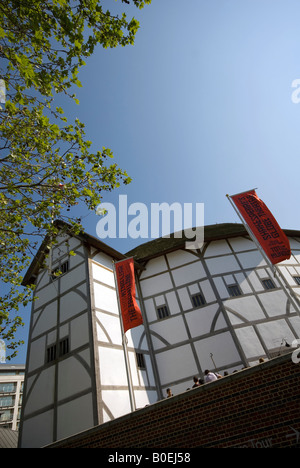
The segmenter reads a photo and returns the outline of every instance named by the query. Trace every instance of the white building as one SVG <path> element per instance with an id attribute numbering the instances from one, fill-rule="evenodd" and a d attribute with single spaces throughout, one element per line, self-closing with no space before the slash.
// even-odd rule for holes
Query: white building
<path id="1" fill-rule="evenodd" d="M 127 332 L 131 382 L 133 387 L 135 408 L 141 408 L 164 397 L 168 386 L 175 394 L 192 387 L 194 374 L 202 377 L 205 369 L 230 372 L 257 363 L 260 357 L 267 359 L 284 352 L 286 344 L 290 344 L 300 336 L 299 296 L 300 292 L 300 231 L 285 231 L 291 243 L 292 257 L 279 265 L 284 281 L 273 274 L 243 227 L 238 224 L 225 224 L 205 227 L 205 244 L 201 251 L 184 250 L 185 239 L 157 239 L 141 246 L 126 254 L 136 259 L 137 293 L 145 324 Z M 118 417 L 131 411 L 127 377 L 112 263 L 125 257 L 90 235 L 69 236 L 66 223 L 58 222 L 62 230 L 58 243 L 47 260 L 48 266 L 44 264 L 45 241 L 24 278 L 24 283 L 35 282 L 37 300 L 33 303 L 27 359 L 20 443 L 20 447 L 39 447 Z M 56 269 L 60 269 L 61 276 L 54 275 Z M 51 259 L 51 273 L 48 267 Z M 70 255 L 73 250 L 77 256 Z"/>
<path id="2" fill-rule="evenodd" d="M 25 369 L 25 365 L 16 365 L 0 364 L 0 429 L 10 429 L 14 431 L 19 430 L 20 417 L 22 401 Z"/>

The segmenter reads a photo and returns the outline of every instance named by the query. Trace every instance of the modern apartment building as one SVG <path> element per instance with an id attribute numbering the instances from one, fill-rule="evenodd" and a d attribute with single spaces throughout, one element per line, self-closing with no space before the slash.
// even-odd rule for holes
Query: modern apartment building
<path id="1" fill-rule="evenodd" d="M 14 365 L 0 364 L 0 428 L 7 428 L 15 431 L 19 429 L 22 400 L 25 369 L 25 365 Z"/>

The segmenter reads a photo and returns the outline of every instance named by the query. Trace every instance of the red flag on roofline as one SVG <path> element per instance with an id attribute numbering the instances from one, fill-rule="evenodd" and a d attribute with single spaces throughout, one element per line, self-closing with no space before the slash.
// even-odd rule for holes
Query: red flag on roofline
<path id="1" fill-rule="evenodd" d="M 138 326 L 142 324 L 143 320 L 141 312 L 136 301 L 135 279 L 134 272 L 134 262 L 133 257 L 125 260 L 115 263 L 115 267 L 118 290 L 119 297 L 119 301 L 123 323 L 124 333 L 128 330 Z"/>
<path id="2" fill-rule="evenodd" d="M 289 240 L 278 224 L 276 220 L 262 200 L 261 201 L 254 190 L 250 190 L 250 191 L 230 196 L 236 207 L 260 245 L 270 261 L 273 265 L 290 258 L 291 254 L 291 250 Z"/>

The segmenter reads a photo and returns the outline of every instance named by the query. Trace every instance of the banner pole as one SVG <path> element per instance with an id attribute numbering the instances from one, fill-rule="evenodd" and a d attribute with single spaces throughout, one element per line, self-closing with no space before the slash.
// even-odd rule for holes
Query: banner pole
<path id="1" fill-rule="evenodd" d="M 227 194 L 226 196 L 243 224 L 248 233 L 250 237 L 253 241 L 262 255 L 263 258 L 271 269 L 275 277 L 277 272 L 278 273 L 277 277 L 282 289 L 285 291 L 291 302 L 291 303 L 300 316 L 300 309 L 297 297 L 294 298 L 294 294 L 291 290 L 284 277 L 280 271 L 276 266 L 272 264 L 259 243 L 252 231 L 244 219 L 232 200 L 230 195 Z M 241 193 L 246 193 L 245 191 Z"/>
<path id="2" fill-rule="evenodd" d="M 128 341 L 128 340 L 124 331 L 121 309 L 119 297 L 118 283 L 117 281 L 115 267 L 115 261 L 113 261 L 113 266 L 114 278 L 116 289 L 116 293 L 117 297 L 118 307 L 120 323 L 122 339 L 122 343 L 124 354 L 126 371 L 128 384 L 130 402 L 131 412 L 135 411 L 136 410 L 135 403 L 134 394 L 131 376 L 130 365 L 127 345 Z"/>

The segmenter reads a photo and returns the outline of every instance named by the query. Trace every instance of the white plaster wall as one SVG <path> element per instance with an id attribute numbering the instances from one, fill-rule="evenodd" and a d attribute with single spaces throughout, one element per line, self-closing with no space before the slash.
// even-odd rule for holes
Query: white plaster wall
<path id="1" fill-rule="evenodd" d="M 247 358 L 250 359 L 254 357 L 260 357 L 265 356 L 265 352 L 253 327 L 251 326 L 240 328 L 235 330 L 235 332 L 240 343 Z"/>
<path id="2" fill-rule="evenodd" d="M 180 267 L 176 269 L 172 270 L 172 274 L 176 287 L 192 282 L 196 281 L 195 280 L 204 278 L 206 275 L 203 267 L 200 261 L 199 261 L 194 262 L 194 263 Z"/>
<path id="3" fill-rule="evenodd" d="M 70 291 L 62 296 L 60 300 L 60 322 L 62 322 L 70 319 L 74 316 L 87 310 L 88 305 L 87 303 L 87 299 L 85 299 L 87 291 L 86 290 L 86 284 L 79 286 L 75 289 Z M 82 294 L 79 293 L 82 292 Z"/>
<path id="4" fill-rule="evenodd" d="M 158 294 L 163 292 L 173 287 L 169 273 L 164 273 L 159 275 L 149 278 L 145 280 L 141 280 L 140 283 L 142 294 L 144 298 Z"/>
<path id="5" fill-rule="evenodd" d="M 201 366 L 202 370 L 214 368 L 214 366 L 210 354 L 211 353 L 213 354 L 213 358 L 218 368 L 229 365 L 231 363 L 237 362 L 241 359 L 235 344 L 231 335 L 229 332 L 223 332 L 225 333 L 216 334 L 198 341 L 194 343 Z"/>
<path id="6" fill-rule="evenodd" d="M 199 309 L 196 309 L 186 314 L 186 318 L 190 331 L 192 338 L 206 334 L 211 332 L 212 325 L 215 315 L 219 308 L 218 304 L 211 304 L 213 305 L 203 307 Z"/>
<path id="7" fill-rule="evenodd" d="M 40 448 L 53 442 L 53 427 L 54 417 L 53 410 L 48 410 L 43 413 L 33 417 L 23 422 L 22 439 L 22 443 L 21 448 Z"/>
<path id="8" fill-rule="evenodd" d="M 98 349 L 99 357 L 100 375 L 100 379 L 101 385 L 106 386 L 128 386 L 128 384 L 123 349 L 116 349 L 109 347 L 99 346 Z M 115 403 L 116 406 L 116 400 Z"/>
<path id="9" fill-rule="evenodd" d="M 127 414 L 131 412 L 131 408 L 130 403 L 129 394 L 128 390 L 120 390 L 116 391 L 106 390 L 102 390 L 101 395 L 102 393 L 102 399 L 105 404 L 114 417 L 112 418 L 117 418 L 123 416 L 121 415 Z M 112 419 L 104 410 L 103 414 L 104 418 L 104 423 Z"/>
<path id="10" fill-rule="evenodd" d="M 58 406 L 57 415 L 57 428 L 58 426 L 57 436 L 58 440 L 62 439 L 66 437 L 70 436 L 90 428 L 94 426 L 93 411 L 93 398 L 91 393 L 82 396 L 70 401 L 64 403 Z"/>
<path id="11" fill-rule="evenodd" d="M 150 325 L 150 334 L 152 330 L 156 333 L 170 344 L 172 345 L 187 340 L 188 338 L 187 332 L 183 322 L 183 318 L 180 316 L 176 316 L 176 317 L 165 319 Z M 154 344 L 155 350 L 156 348 L 158 343 Z M 162 347 L 162 341 L 158 344 L 160 344 Z"/>
<path id="12" fill-rule="evenodd" d="M 156 361 L 157 361 L 160 379 L 162 386 L 167 385 L 171 382 L 176 381 L 179 379 L 189 378 L 192 374 L 193 375 L 197 374 L 197 367 L 191 348 L 189 344 L 170 349 L 156 354 Z"/>
<path id="13" fill-rule="evenodd" d="M 27 396 L 25 409 L 24 414 L 26 416 L 47 406 L 53 403 L 55 384 L 55 370 L 53 366 L 51 366 L 41 371 L 41 373 L 37 376 L 35 375 L 27 379 Z"/>
<path id="14" fill-rule="evenodd" d="M 57 301 L 55 300 L 47 305 L 43 308 L 34 313 L 32 317 L 33 321 L 32 338 L 34 338 L 52 328 L 56 325 L 57 321 Z"/>
<path id="15" fill-rule="evenodd" d="M 87 370 L 90 369 L 90 364 L 89 351 L 84 351 L 86 352 L 78 353 L 78 356 L 71 356 L 62 360 L 58 365 L 58 401 L 69 398 L 77 394 L 91 388 L 91 377 Z M 87 368 L 83 365 L 80 359 L 88 366 Z"/>

